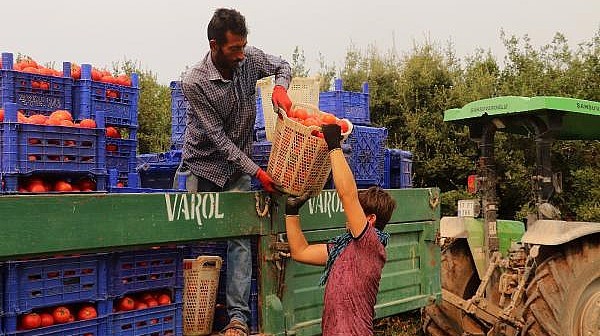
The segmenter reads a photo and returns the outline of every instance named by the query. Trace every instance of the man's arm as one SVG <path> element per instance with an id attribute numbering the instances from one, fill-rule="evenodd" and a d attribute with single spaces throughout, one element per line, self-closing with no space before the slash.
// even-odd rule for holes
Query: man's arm
<path id="1" fill-rule="evenodd" d="M 292 258 L 296 261 L 312 265 L 322 266 L 326 263 L 328 256 L 327 248 L 326 244 L 315 244 L 309 245 L 302 231 L 300 224 L 300 216 L 286 216 L 286 232 Z"/>
<path id="2" fill-rule="evenodd" d="M 246 51 L 248 56 L 251 55 L 254 59 L 257 67 L 259 79 L 275 75 L 274 85 L 278 85 L 282 86 L 286 89 L 288 88 L 292 77 L 291 67 L 288 62 L 281 57 L 268 54 L 257 48 L 249 46 Z"/>

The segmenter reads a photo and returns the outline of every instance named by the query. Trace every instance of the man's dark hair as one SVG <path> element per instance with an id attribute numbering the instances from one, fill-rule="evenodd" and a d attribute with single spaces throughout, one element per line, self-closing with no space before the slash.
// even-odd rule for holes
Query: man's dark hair
<path id="1" fill-rule="evenodd" d="M 383 230 L 389 221 L 396 206 L 396 201 L 391 197 L 392 196 L 380 187 L 373 186 L 365 190 L 360 190 L 358 194 L 359 202 L 364 210 L 365 215 L 376 214 L 376 221 L 374 225 L 378 230 Z"/>
<path id="2" fill-rule="evenodd" d="M 228 31 L 239 36 L 246 37 L 248 33 L 244 16 L 239 12 L 233 9 L 219 8 L 214 13 L 207 30 L 208 40 L 215 40 L 220 45 L 224 44 L 226 41 L 225 33 Z"/>

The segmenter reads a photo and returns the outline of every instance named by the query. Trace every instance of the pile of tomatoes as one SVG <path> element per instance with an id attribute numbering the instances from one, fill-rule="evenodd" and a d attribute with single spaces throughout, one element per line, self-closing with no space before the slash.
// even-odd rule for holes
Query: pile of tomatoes
<path id="1" fill-rule="evenodd" d="M 130 77 L 124 74 L 116 76 L 113 76 L 109 71 L 105 70 L 101 70 L 93 67 L 91 73 L 92 80 L 95 81 L 126 86 L 131 86 L 132 82 Z M 71 65 L 71 76 L 73 79 L 80 80 L 81 78 L 81 67 L 73 62 Z"/>
<path id="2" fill-rule="evenodd" d="M 89 177 L 85 177 L 75 180 L 64 178 L 57 178 L 38 176 L 20 178 L 18 191 L 21 193 L 29 192 L 34 193 L 40 193 L 53 191 L 60 192 L 90 192 L 96 190 L 96 182 Z"/>
<path id="3" fill-rule="evenodd" d="M 122 312 L 150 308 L 158 306 L 167 305 L 171 304 L 171 297 L 170 293 L 166 290 L 158 290 L 156 291 L 147 291 L 135 294 L 130 294 L 123 297 L 115 301 L 113 312 Z"/>
<path id="4" fill-rule="evenodd" d="M 71 113 L 66 110 L 56 110 L 48 116 L 41 114 L 34 114 L 28 117 L 24 115 L 22 111 L 17 111 L 17 122 L 21 123 L 30 124 L 53 126 L 78 127 L 81 128 L 96 128 L 96 122 L 92 119 L 84 119 L 79 122 L 74 122 Z M 4 110 L 0 108 L 0 122 L 4 122 Z"/>
<path id="5" fill-rule="evenodd" d="M 33 329 L 77 321 L 88 320 L 97 318 L 97 311 L 93 304 L 85 304 L 79 307 L 74 307 L 60 306 L 43 309 L 36 312 L 28 313 L 20 316 L 18 330 L 28 330 Z"/>
<path id="6" fill-rule="evenodd" d="M 294 107 L 287 113 L 287 117 L 293 121 L 294 121 L 308 127 L 311 126 L 320 126 L 328 124 L 338 124 L 341 129 L 341 133 L 346 133 L 349 128 L 347 121 L 338 118 L 334 115 L 330 113 L 318 111 L 313 111 L 300 107 Z M 322 132 L 317 130 L 312 130 L 311 135 L 321 138 L 323 138 Z"/>

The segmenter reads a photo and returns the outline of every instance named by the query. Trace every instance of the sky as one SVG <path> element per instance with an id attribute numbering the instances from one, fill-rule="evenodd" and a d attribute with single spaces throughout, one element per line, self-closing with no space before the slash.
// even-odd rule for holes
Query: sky
<path id="1" fill-rule="evenodd" d="M 307 66 L 314 75 L 319 69 L 319 54 L 323 55 L 327 64 L 333 64 L 339 69 L 350 46 L 363 50 L 372 44 L 382 51 L 394 49 L 400 54 L 409 52 L 414 45 L 429 41 L 444 46 L 451 40 L 458 57 L 470 55 L 478 48 L 491 51 L 500 62 L 505 54 L 499 31 L 518 36 L 528 34 L 534 47 L 550 43 L 556 32 L 564 33 L 572 47 L 583 41 L 590 41 L 600 28 L 600 0 L 594 0 L 445 0 L 370 0 L 366 1 L 312 0 L 257 0 L 219 1 L 197 0 L 105 0 L 101 1 L 71 0 L 29 1 L 25 7 L 22 1 L 2 1 L 2 27 L 0 35 L 0 51 L 27 54 L 40 63 L 71 61 L 78 63 L 89 63 L 100 68 L 112 68 L 112 63 L 126 59 L 137 61 L 145 69 L 153 71 L 162 85 L 179 78 L 182 71 L 202 58 L 208 51 L 206 32 L 207 25 L 215 9 L 220 7 L 235 8 L 245 15 L 249 30 L 248 43 L 258 47 L 271 54 L 280 55 L 289 60 L 296 46 L 303 50 Z"/>

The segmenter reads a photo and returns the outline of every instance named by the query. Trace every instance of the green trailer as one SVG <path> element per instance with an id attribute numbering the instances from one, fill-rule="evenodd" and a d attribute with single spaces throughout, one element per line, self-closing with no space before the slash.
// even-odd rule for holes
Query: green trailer
<path id="1" fill-rule="evenodd" d="M 221 192 L 215 193 L 118 194 L 52 195 L 7 195 L 0 197 L 0 260 L 5 261 L 17 260 L 31 257 L 93 252 L 109 252 L 159 246 L 182 245 L 205 240 L 209 241 L 244 236 L 255 238 L 258 244 L 259 330 L 263 335 L 320 335 L 320 319 L 322 307 L 323 288 L 317 285 L 322 268 L 298 264 L 288 258 L 282 205 L 284 198 L 270 198 L 259 192 Z M 441 298 L 439 249 L 435 243 L 439 225 L 439 190 L 426 188 L 390 190 L 399 205 L 386 229 L 392 235 L 387 249 L 388 259 L 382 277 L 376 310 L 377 317 L 384 317 L 420 308 Z M 323 241 L 342 232 L 345 221 L 340 202 L 335 190 L 324 190 L 302 209 L 303 227 L 310 242 Z"/>

